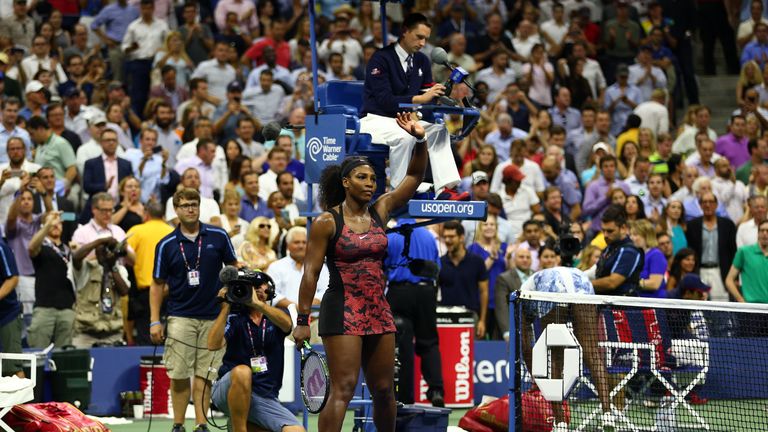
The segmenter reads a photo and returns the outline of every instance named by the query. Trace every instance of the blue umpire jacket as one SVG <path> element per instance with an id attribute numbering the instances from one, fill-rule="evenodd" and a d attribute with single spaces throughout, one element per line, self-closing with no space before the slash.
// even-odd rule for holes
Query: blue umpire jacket
<path id="1" fill-rule="evenodd" d="M 398 108 L 400 103 L 412 103 L 412 97 L 416 95 L 433 84 L 430 61 L 426 55 L 421 52 L 413 53 L 413 69 L 409 79 L 401 65 L 400 60 L 395 50 L 396 42 L 375 52 L 367 64 L 363 101 L 363 115 L 370 113 L 394 118 L 401 109 Z"/>

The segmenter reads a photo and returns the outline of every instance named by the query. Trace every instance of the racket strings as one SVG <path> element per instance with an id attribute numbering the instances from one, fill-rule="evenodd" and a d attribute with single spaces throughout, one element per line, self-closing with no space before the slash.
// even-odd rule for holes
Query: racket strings
<path id="1" fill-rule="evenodd" d="M 329 389 L 329 379 L 324 362 L 318 354 L 310 354 L 306 359 L 303 366 L 302 375 L 302 394 L 307 409 L 311 412 L 317 412 L 322 409 Z"/>

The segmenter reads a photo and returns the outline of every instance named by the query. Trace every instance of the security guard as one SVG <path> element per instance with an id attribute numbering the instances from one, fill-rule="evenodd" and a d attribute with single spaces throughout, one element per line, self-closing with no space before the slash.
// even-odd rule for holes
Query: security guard
<path id="1" fill-rule="evenodd" d="M 398 42 L 383 48 L 374 53 L 367 65 L 363 101 L 363 109 L 360 132 L 371 134 L 373 142 L 389 145 L 390 149 L 391 184 L 393 188 L 404 180 L 416 138 L 397 126 L 395 118 L 397 113 L 404 110 L 399 108 L 400 103 L 429 104 L 435 98 L 444 95 L 445 85 L 433 83 L 430 60 L 420 50 L 425 46 L 431 33 L 431 25 L 423 14 L 415 13 L 406 17 L 403 23 L 403 32 Z M 437 199 L 454 200 L 468 200 L 470 195 L 457 193 L 455 189 L 461 179 L 452 152 L 449 133 L 444 125 L 421 122 L 425 128 L 431 166 L 440 169 L 433 169 L 432 176 L 435 190 L 438 194 Z"/>
<path id="2" fill-rule="evenodd" d="M 398 337 L 399 358 L 401 365 L 398 400 L 404 403 L 413 403 L 413 355 L 414 347 L 411 341 L 415 335 L 415 353 L 421 357 L 422 374 L 429 387 L 427 395 L 433 406 L 444 406 L 443 380 L 436 322 L 436 290 L 435 281 L 438 270 L 439 256 L 434 236 L 424 227 L 408 228 L 416 222 L 412 219 L 400 219 L 397 226 L 405 229 L 404 233 L 394 232 L 388 234 L 387 256 L 385 260 L 389 281 L 387 299 L 395 316 L 395 321 L 398 328 Z M 405 236 L 410 236 L 407 256 L 402 255 L 405 245 Z M 415 276 L 411 270 L 419 274 Z"/>

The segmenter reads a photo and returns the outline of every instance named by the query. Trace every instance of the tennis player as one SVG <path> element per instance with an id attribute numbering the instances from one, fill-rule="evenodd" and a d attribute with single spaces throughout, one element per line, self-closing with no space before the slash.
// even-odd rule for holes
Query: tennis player
<path id="1" fill-rule="evenodd" d="M 585 359 L 596 387 L 603 412 L 602 421 L 604 427 L 615 427 L 615 417 L 611 411 L 609 394 L 608 375 L 598 347 L 598 314 L 596 305 L 572 304 L 571 312 L 576 337 L 586 353 Z M 594 290 L 589 279 L 580 269 L 566 267 L 553 267 L 536 272 L 521 285 L 521 291 L 531 291 L 573 294 L 594 295 Z M 532 360 L 533 322 L 540 318 L 542 329 L 551 323 L 563 323 L 569 312 L 553 302 L 537 301 L 526 301 L 523 305 L 523 325 L 522 336 L 525 349 L 524 360 L 529 371 L 531 371 Z M 552 432 L 563 432 L 569 430 L 562 403 L 551 403 L 556 424 Z M 552 371 L 562 371 L 562 351 L 557 355 L 552 356 Z"/>
<path id="2" fill-rule="evenodd" d="M 277 397 L 282 384 L 284 361 L 284 340 L 292 328 L 291 318 L 286 310 L 269 306 L 270 297 L 274 297 L 274 291 L 268 293 L 268 283 L 265 282 L 253 287 L 252 302 L 246 306 L 240 305 L 233 307 L 225 302 L 209 333 L 208 350 L 218 350 L 226 345 L 223 361 L 218 374 L 219 378 L 213 386 L 211 398 L 217 409 L 229 415 L 233 432 L 247 432 L 249 423 L 261 430 L 288 432 L 304 432 L 303 428 L 292 413 L 280 403 Z M 226 287 L 219 290 L 218 297 L 224 299 L 227 291 Z"/>
<path id="3" fill-rule="evenodd" d="M 388 246 L 385 226 L 391 212 L 407 203 L 423 179 L 428 156 L 424 127 L 409 114 L 400 113 L 397 117 L 397 125 L 416 139 L 414 151 L 404 180 L 392 191 L 371 202 L 378 180 L 367 158 L 353 157 L 345 159 L 343 164 L 325 168 L 320 183 L 320 199 L 325 211 L 312 223 L 304 274 L 300 285 L 297 326 L 293 333 L 298 348 L 310 337 L 309 314 L 322 265 L 326 261 L 331 280 L 321 302 L 319 332 L 323 340 L 331 379 L 331 388 L 328 402 L 320 413 L 318 430 L 325 432 L 341 430 L 347 407 L 353 396 L 361 365 L 373 398 L 373 417 L 377 432 L 395 431 L 396 410 L 393 379 L 394 375 L 395 327 L 392 311 L 384 295 L 385 275 L 383 262 Z"/>

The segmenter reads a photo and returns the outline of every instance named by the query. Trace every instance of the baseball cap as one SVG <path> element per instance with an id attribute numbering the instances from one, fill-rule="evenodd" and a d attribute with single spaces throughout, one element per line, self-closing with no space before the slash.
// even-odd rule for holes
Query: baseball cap
<path id="1" fill-rule="evenodd" d="M 235 93 L 236 92 L 242 92 L 243 88 L 239 81 L 236 80 L 229 83 L 226 88 L 227 92 Z"/>
<path id="2" fill-rule="evenodd" d="M 518 181 L 518 182 L 522 181 L 526 176 L 521 172 L 517 166 L 513 165 L 508 165 L 510 166 L 505 167 L 502 173 L 502 177 L 504 181 L 511 180 Z"/>
<path id="3" fill-rule="evenodd" d="M 621 63 L 617 65 L 616 70 L 616 75 L 619 76 L 628 76 L 629 72 L 628 66 L 623 63 Z"/>
<path id="4" fill-rule="evenodd" d="M 110 92 L 114 90 L 122 89 L 124 90 L 126 89 L 124 84 L 121 81 L 115 80 L 110 82 L 109 83 L 107 87 L 107 91 Z"/>
<path id="5" fill-rule="evenodd" d="M 0 52 L 0 63 L 8 64 L 9 62 L 9 58 L 7 54 L 3 52 Z"/>
<path id="6" fill-rule="evenodd" d="M 77 87 L 73 86 L 68 86 L 65 91 L 62 93 L 63 97 L 67 98 L 79 96 L 80 92 L 80 91 Z"/>
<path id="7" fill-rule="evenodd" d="M 693 273 L 688 273 L 681 279 L 680 286 L 681 291 L 692 291 L 709 292 L 712 288 L 706 284 L 701 280 L 700 276 Z"/>
<path id="8" fill-rule="evenodd" d="M 476 171 L 471 174 L 472 180 L 472 185 L 476 185 L 483 181 L 488 182 L 489 180 L 487 174 L 483 171 L 478 171 L 480 170 Z"/>
<path id="9" fill-rule="evenodd" d="M 604 142 L 599 142 L 594 145 L 593 144 L 592 151 L 593 153 L 597 151 L 602 149 L 603 150 L 607 153 L 611 153 L 611 150 L 609 146 Z"/>
<path id="10" fill-rule="evenodd" d="M 36 80 L 32 80 L 27 84 L 25 88 L 25 92 L 26 94 L 39 92 L 39 91 L 43 90 L 44 86 L 40 81 Z"/>
<path id="11" fill-rule="evenodd" d="M 103 123 L 107 123 L 107 119 L 105 115 L 102 111 L 98 110 L 94 110 L 94 111 L 90 113 L 87 117 L 87 122 L 89 126 L 97 125 Z"/>

